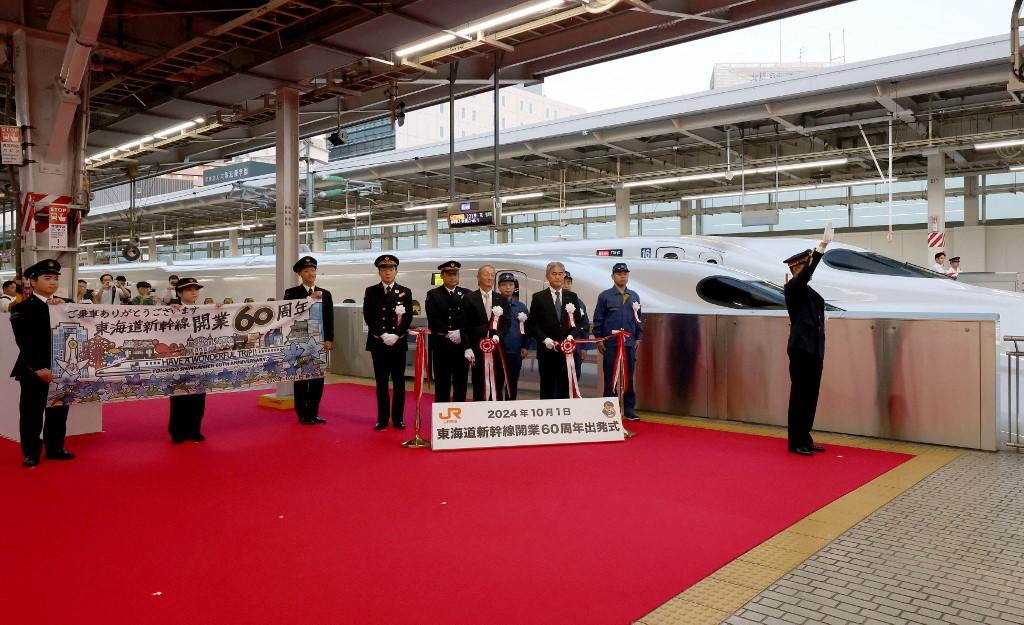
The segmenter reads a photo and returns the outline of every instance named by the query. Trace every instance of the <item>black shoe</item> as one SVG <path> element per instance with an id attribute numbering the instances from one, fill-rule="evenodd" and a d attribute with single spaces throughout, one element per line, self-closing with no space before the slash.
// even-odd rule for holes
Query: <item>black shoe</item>
<path id="1" fill-rule="evenodd" d="M 36 467 L 39 463 L 39 459 L 29 456 L 25 456 L 23 459 L 23 466 L 27 468 L 32 468 Z"/>
<path id="2" fill-rule="evenodd" d="M 385 424 L 379 423 L 375 424 L 373 428 L 375 431 L 379 431 L 383 430 L 387 428 L 387 424 Z"/>
<path id="3" fill-rule="evenodd" d="M 186 439 L 183 437 L 174 436 L 173 438 L 172 436 L 172 444 L 182 444 Z"/>
<path id="4" fill-rule="evenodd" d="M 45 458 L 49 460 L 71 460 L 75 458 L 75 454 L 63 448 L 58 450 L 52 451 L 46 451 Z"/>
<path id="5" fill-rule="evenodd" d="M 396 422 L 395 424 L 394 422 L 394 427 L 399 430 L 404 430 L 405 426 L 404 422 Z"/>
<path id="6" fill-rule="evenodd" d="M 311 418 L 311 422 L 314 424 L 324 424 L 328 421 L 317 416 Z"/>
<path id="7" fill-rule="evenodd" d="M 303 425 L 315 425 L 316 421 L 312 419 L 306 418 L 299 418 L 299 423 Z"/>
<path id="8" fill-rule="evenodd" d="M 825 452 L 827 449 L 823 446 L 816 444 L 811 444 L 810 449 L 814 452 Z"/>
<path id="9" fill-rule="evenodd" d="M 627 413 L 624 418 L 627 420 L 632 421 L 640 421 L 640 418 L 634 413 Z"/>
<path id="10" fill-rule="evenodd" d="M 796 448 L 791 448 L 788 450 L 792 453 L 795 453 L 801 455 L 808 456 L 812 456 L 813 452 L 809 448 L 803 447 L 798 447 Z"/>
<path id="11" fill-rule="evenodd" d="M 191 440 L 197 443 L 204 442 L 206 439 L 204 435 L 200 434 L 197 434 L 189 438 L 191 439 Z"/>

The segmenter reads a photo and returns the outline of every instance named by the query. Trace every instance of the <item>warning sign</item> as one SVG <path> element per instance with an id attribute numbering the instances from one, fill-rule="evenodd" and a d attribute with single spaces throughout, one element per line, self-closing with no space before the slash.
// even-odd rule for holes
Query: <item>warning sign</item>
<path id="1" fill-rule="evenodd" d="M 49 224 L 49 249 L 54 250 L 68 250 L 68 223 L 69 209 L 67 205 L 52 204 L 49 208 L 48 218 Z"/>
<path id="2" fill-rule="evenodd" d="M 23 164 L 22 148 L 22 132 L 20 127 L 16 126 L 0 126 L 0 164 L 7 165 L 19 165 Z"/>

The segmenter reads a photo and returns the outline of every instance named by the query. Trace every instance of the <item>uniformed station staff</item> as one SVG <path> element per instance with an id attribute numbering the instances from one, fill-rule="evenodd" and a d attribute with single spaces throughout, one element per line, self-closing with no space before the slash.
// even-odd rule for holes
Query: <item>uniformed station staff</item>
<path id="1" fill-rule="evenodd" d="M 528 310 L 525 304 L 515 296 L 518 286 L 517 280 L 512 272 L 504 272 L 498 275 L 498 287 L 500 294 L 509 301 L 509 316 L 510 326 L 501 344 L 508 373 L 508 398 L 514 401 L 517 397 L 518 383 L 521 373 L 523 360 L 527 357 L 529 349 L 533 347 L 533 342 L 530 335 Z M 520 315 L 525 317 L 521 324 Z M 526 332 L 520 332 L 521 325 Z"/>
<path id="2" fill-rule="evenodd" d="M 784 287 L 785 300 L 791 324 L 787 350 L 790 361 L 791 388 L 788 417 L 788 451 L 810 457 L 815 452 L 824 452 L 825 448 L 814 443 L 810 433 L 814 422 L 823 368 L 825 344 L 824 299 L 808 285 L 829 241 L 823 239 L 815 250 L 803 251 L 785 260 L 793 276 Z"/>
<path id="3" fill-rule="evenodd" d="M 382 430 L 387 427 L 389 415 L 395 428 L 404 429 L 404 406 L 405 392 L 404 375 L 408 345 L 406 338 L 413 316 L 411 291 L 395 281 L 399 260 L 395 255 L 385 254 L 378 257 L 375 262 L 381 281 L 367 288 L 364 295 L 363 308 L 364 320 L 369 329 L 365 349 L 371 352 L 376 384 L 377 422 L 373 430 Z M 390 399 L 388 393 L 389 379 L 393 387 Z"/>
<path id="4" fill-rule="evenodd" d="M 21 446 L 24 467 L 37 467 L 45 443 L 45 458 L 52 460 L 71 460 L 76 456 L 64 448 L 68 407 L 45 407 L 51 378 L 52 347 L 49 305 L 60 304 L 64 301 L 53 296 L 59 285 L 61 266 L 56 260 L 44 260 L 29 267 L 24 273 L 32 288 L 32 294 L 24 300 L 12 306 L 10 319 L 19 353 L 11 376 L 19 381 L 21 389 L 19 405 Z M 41 431 L 44 438 L 40 442 Z"/>
<path id="5" fill-rule="evenodd" d="M 540 378 L 540 399 L 558 399 L 569 398 L 569 385 L 564 354 L 559 350 L 559 344 L 572 334 L 570 315 L 565 306 L 572 304 L 575 308 L 572 314 L 575 327 L 580 327 L 582 320 L 577 294 L 564 289 L 565 266 L 559 262 L 549 262 L 546 268 L 545 277 L 549 287 L 537 292 L 532 296 L 529 317 L 531 321 L 531 331 L 538 344 L 537 349 L 538 366 Z"/>
<path id="6" fill-rule="evenodd" d="M 438 266 L 443 284 L 427 292 L 425 306 L 430 333 L 429 344 L 435 391 L 435 402 L 462 402 L 466 401 L 468 364 L 464 356 L 464 332 L 463 309 L 465 296 L 471 291 L 458 286 L 461 264 L 453 259 Z"/>
<path id="7" fill-rule="evenodd" d="M 625 354 L 627 363 L 628 375 L 626 388 L 623 394 L 623 410 L 625 418 L 635 421 L 640 420 L 635 411 L 636 398 L 634 388 L 634 375 L 637 349 L 642 339 L 642 319 L 639 294 L 627 287 L 630 272 L 626 263 L 616 263 L 613 267 L 611 275 L 614 285 L 600 294 L 594 310 L 594 321 L 593 332 L 596 337 L 610 336 L 615 330 L 624 330 L 631 335 L 625 338 Z M 606 345 L 600 342 L 598 349 L 603 355 L 604 387 L 604 396 L 613 396 L 615 362 L 617 351 L 617 342 L 611 341 Z"/>
<path id="8" fill-rule="evenodd" d="M 205 440 L 205 436 L 201 434 L 201 424 L 205 410 L 206 392 L 186 395 L 171 395 L 170 400 L 170 411 L 168 431 L 174 444 L 180 444 L 187 440 L 191 440 L 198 443 Z M 175 287 L 177 298 L 171 300 L 171 304 L 187 305 L 192 306 L 197 304 L 199 290 L 204 287 L 194 278 L 187 277 L 179 279 Z"/>
<path id="9" fill-rule="evenodd" d="M 287 289 L 284 294 L 284 300 L 309 299 L 320 301 L 324 347 L 327 352 L 331 351 L 334 337 L 333 318 L 333 301 L 331 293 L 315 285 L 318 264 L 316 259 L 310 256 L 304 256 L 293 265 L 293 271 L 301 278 L 301 284 Z M 294 381 L 294 407 L 300 424 L 313 425 L 327 423 L 324 419 L 320 418 L 318 412 L 324 389 L 324 377 Z"/>
<path id="10" fill-rule="evenodd" d="M 466 296 L 463 311 L 464 326 L 468 344 L 464 353 L 472 366 L 473 401 L 484 401 L 486 395 L 485 382 L 485 363 L 479 342 L 484 338 L 498 338 L 499 348 L 504 341 L 510 325 L 510 310 L 508 302 L 502 295 L 494 290 L 496 271 L 492 265 L 482 265 L 477 272 L 478 289 Z M 505 378 L 497 353 L 493 357 L 496 397 L 492 398 L 499 401 L 503 399 Z M 496 329 L 492 329 L 495 308 L 500 308 L 501 312 Z"/>

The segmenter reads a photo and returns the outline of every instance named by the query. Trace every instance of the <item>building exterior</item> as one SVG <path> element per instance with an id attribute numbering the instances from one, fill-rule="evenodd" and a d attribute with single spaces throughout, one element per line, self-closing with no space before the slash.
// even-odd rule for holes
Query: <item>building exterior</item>
<path id="1" fill-rule="evenodd" d="M 814 72 L 829 67 L 831 63 L 819 62 L 796 62 L 792 63 L 715 63 L 710 83 L 710 89 L 715 90 L 734 86 Z"/>

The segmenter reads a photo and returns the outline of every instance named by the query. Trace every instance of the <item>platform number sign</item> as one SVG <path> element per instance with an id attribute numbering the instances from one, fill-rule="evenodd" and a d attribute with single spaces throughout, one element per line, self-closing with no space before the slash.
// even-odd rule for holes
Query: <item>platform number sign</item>
<path id="1" fill-rule="evenodd" d="M 648 247 L 642 247 L 641 250 L 640 257 L 643 258 L 651 258 L 652 252 L 652 248 Z"/>

